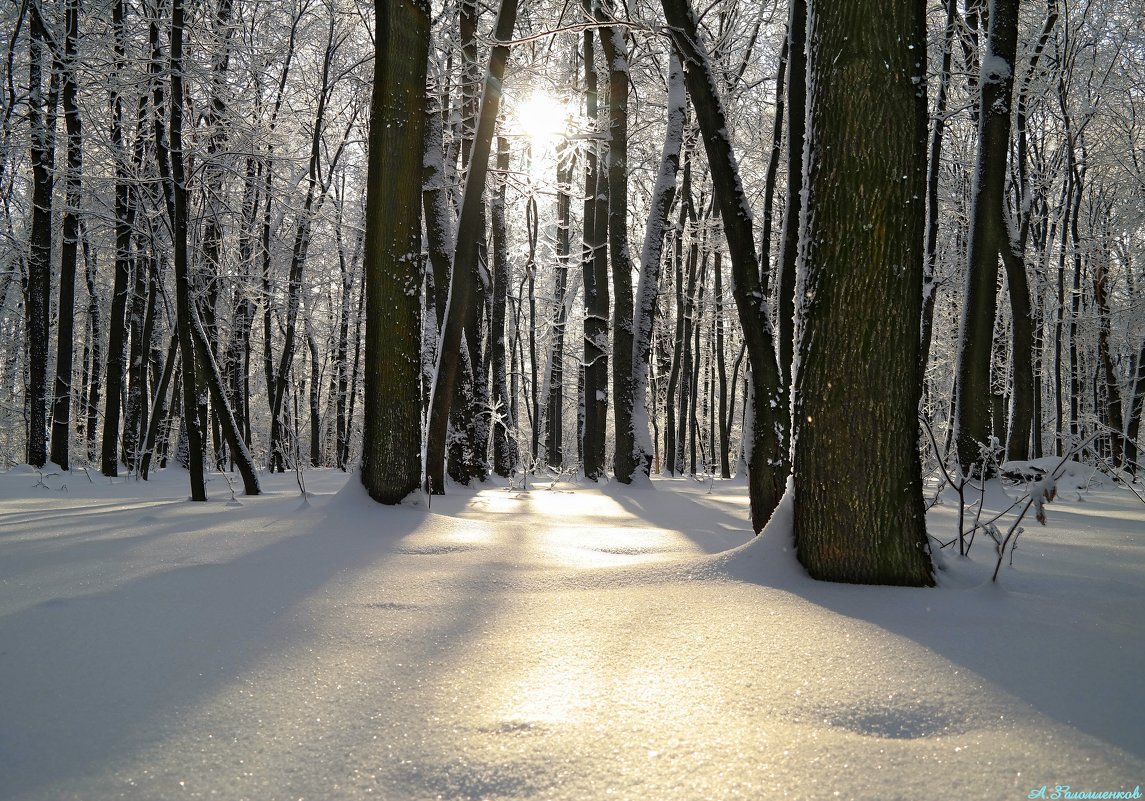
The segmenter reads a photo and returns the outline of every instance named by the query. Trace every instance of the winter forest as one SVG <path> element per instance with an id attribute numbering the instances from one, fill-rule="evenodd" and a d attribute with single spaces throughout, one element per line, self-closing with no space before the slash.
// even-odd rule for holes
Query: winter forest
<path id="1" fill-rule="evenodd" d="M 988 475 L 999 463 L 1067 455 L 1129 478 L 1136 475 L 1145 384 L 1142 249 L 1143 13 L 1131 3 L 992 2 L 904 3 L 870 16 L 844 10 L 809 15 L 805 3 L 522 3 L 387 3 L 293 2 L 22 2 L 7 3 L 0 192 L 4 205 L 0 284 L 0 448 L 4 461 L 146 476 L 172 459 L 190 468 L 193 497 L 204 497 L 203 470 L 238 470 L 247 494 L 258 493 L 258 472 L 358 465 L 374 498 L 393 503 L 412 491 L 548 471 L 628 483 L 647 475 L 728 476 L 747 471 L 755 531 L 768 520 L 794 468 L 803 530 L 823 533 L 861 508 L 876 532 L 921 519 L 921 474 Z M 900 562 L 884 578 L 925 582 L 926 565 Z M 918 523 L 900 544 L 914 552 L 925 538 Z"/>
<path id="2" fill-rule="evenodd" d="M 886 798 L 1132 798 L 1145 777 L 1140 681 L 1145 605 L 1145 7 L 1133 0 L 0 0 L 0 801 L 119 798 L 533 799 Z"/>

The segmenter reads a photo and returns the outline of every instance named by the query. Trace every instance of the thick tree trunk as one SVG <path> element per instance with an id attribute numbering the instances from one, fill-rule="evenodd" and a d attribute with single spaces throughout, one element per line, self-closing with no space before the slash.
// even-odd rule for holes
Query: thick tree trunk
<path id="1" fill-rule="evenodd" d="M 487 457 L 490 430 L 487 416 L 489 401 L 487 334 L 489 330 L 490 277 L 488 267 L 486 217 L 486 205 L 483 197 L 479 200 L 475 223 L 476 254 L 472 263 L 470 285 L 474 294 L 467 304 L 463 324 L 463 342 L 466 350 L 458 365 L 462 373 L 456 384 L 449 416 L 448 437 L 451 441 L 447 458 L 447 472 L 457 482 L 465 486 L 475 479 L 483 482 L 490 472 Z M 476 0 L 462 0 L 460 4 L 459 29 L 461 44 L 463 81 L 460 126 L 460 150 L 462 166 L 466 172 L 471 168 L 481 102 L 481 68 L 478 55 L 478 23 L 481 6 Z"/>
<path id="2" fill-rule="evenodd" d="M 426 0 L 376 1 L 375 83 L 371 111 L 365 253 L 366 283 L 366 420 L 363 440 L 362 481 L 373 499 L 393 505 L 417 488 L 420 480 L 421 408 L 420 377 L 421 328 L 420 197 L 423 185 L 421 164 L 416 156 L 424 152 L 424 115 L 409 111 L 421 109 L 426 78 L 430 33 L 430 9 Z"/>
<path id="3" fill-rule="evenodd" d="M 809 95 L 805 275 L 801 288 L 799 362 L 795 396 L 794 521 L 798 558 L 814 578 L 857 583 L 928 585 L 933 583 L 923 504 L 917 413 L 919 400 L 918 363 L 926 159 L 927 117 L 925 93 L 918 91 L 926 71 L 925 7 L 921 0 L 843 5 L 813 0 L 810 9 Z"/>

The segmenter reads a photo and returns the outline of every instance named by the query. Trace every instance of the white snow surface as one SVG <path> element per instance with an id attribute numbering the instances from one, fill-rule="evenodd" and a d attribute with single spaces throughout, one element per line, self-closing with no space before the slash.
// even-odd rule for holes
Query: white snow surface
<path id="1" fill-rule="evenodd" d="M 563 799 L 1018 799 L 1065 784 L 1074 792 L 1132 791 L 1145 781 L 1142 670 L 1145 659 L 1145 504 L 1123 489 L 1060 487 L 1045 528 L 1031 521 L 998 585 L 992 584 L 993 547 L 980 537 L 965 560 L 946 550 L 938 589 L 911 589 L 824 584 L 807 579 L 792 555 L 787 502 L 760 538 L 751 538 L 743 481 L 655 480 L 648 489 L 568 483 L 515 492 L 489 485 L 390 509 L 371 502 L 354 477 L 331 471 L 308 471 L 309 501 L 300 498 L 293 476 L 264 476 L 265 495 L 232 502 L 222 476 L 212 475 L 209 503 L 189 503 L 184 472 L 164 470 L 151 482 L 69 475 L 40 478 L 28 467 L 0 473 L 0 799 Z M 953 537 L 956 507 L 948 497 L 927 518 L 932 535 Z M 993 487 L 986 506 L 1002 504 L 1001 488 Z"/>

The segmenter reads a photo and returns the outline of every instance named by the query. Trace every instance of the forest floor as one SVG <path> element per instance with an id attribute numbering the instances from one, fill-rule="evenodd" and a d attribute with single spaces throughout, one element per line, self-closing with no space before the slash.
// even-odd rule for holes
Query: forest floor
<path id="1" fill-rule="evenodd" d="M 1145 505 L 1128 491 L 1096 483 L 1083 468 L 1062 484 L 1045 528 L 1028 519 L 1013 562 L 993 585 L 994 545 L 980 536 L 966 559 L 946 551 L 937 589 L 873 588 L 816 583 L 803 574 L 790 550 L 789 513 L 782 511 L 760 538 L 750 538 L 742 483 L 662 480 L 643 490 L 570 483 L 513 491 L 489 485 L 395 508 L 377 506 L 342 472 L 308 471 L 304 501 L 292 475 L 264 477 L 265 495 L 233 500 L 222 476 L 211 476 L 209 503 L 189 503 L 185 473 L 170 469 L 148 483 L 75 473 L 45 477 L 19 466 L 0 475 L 0 799 L 314 799 L 562 799 L 1024 799 L 1068 784 L 1072 793 L 1129 791 L 1145 783 Z M 958 507 L 949 495 L 927 517 L 932 535 L 952 538 Z M 1003 503 L 1002 487 L 992 486 L 986 507 Z"/>

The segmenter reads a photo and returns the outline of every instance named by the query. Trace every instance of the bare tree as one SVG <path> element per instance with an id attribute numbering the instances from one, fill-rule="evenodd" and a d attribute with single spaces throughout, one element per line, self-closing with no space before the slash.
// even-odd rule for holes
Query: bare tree
<path id="1" fill-rule="evenodd" d="M 507 42 L 511 37 L 517 10 L 517 0 L 503 0 L 493 31 L 497 42 L 492 49 L 480 107 L 480 113 L 458 221 L 448 306 L 443 328 L 435 382 L 431 398 L 426 450 L 426 482 L 428 491 L 434 494 L 444 493 L 444 475 L 449 414 L 461 365 L 462 335 L 473 291 L 472 280 L 477 264 L 479 240 L 482 229 L 482 199 L 501 96 L 501 86 L 509 53 Z"/>
<path id="2" fill-rule="evenodd" d="M 748 449 L 749 490 L 753 530 L 758 532 L 763 528 L 783 494 L 789 469 L 783 442 L 789 423 L 766 297 L 763 293 L 753 235 L 751 213 L 728 136 L 726 118 L 714 83 L 706 51 L 699 37 L 695 15 L 686 0 L 663 0 L 664 11 L 676 45 L 684 61 L 686 85 L 701 129 L 728 247 L 733 283 L 733 293 L 751 364 L 754 411 Z"/>

